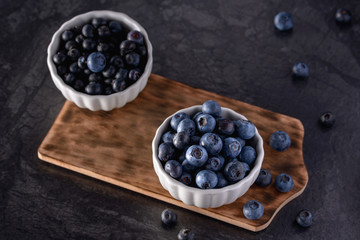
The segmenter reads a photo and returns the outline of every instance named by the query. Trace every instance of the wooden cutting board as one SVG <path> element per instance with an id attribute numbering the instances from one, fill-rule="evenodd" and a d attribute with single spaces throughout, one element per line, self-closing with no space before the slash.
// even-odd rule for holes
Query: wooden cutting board
<path id="1" fill-rule="evenodd" d="M 280 209 L 303 192 L 308 182 L 308 174 L 304 163 L 302 150 L 304 131 L 302 123 L 297 119 L 203 90 L 190 87 L 186 85 L 152 74 L 146 87 L 133 102 L 129 103 L 122 108 L 107 112 L 101 111 L 95 112 L 79 108 L 67 100 L 58 116 L 38 150 L 38 156 L 42 160 L 125 188 L 211 217 L 252 231 L 259 231 L 266 228 Z M 151 144 L 157 128 L 164 120 L 168 116 L 181 109 L 194 105 L 200 105 L 208 99 L 216 100 L 221 106 L 230 108 L 245 116 L 255 124 L 264 141 L 265 156 L 263 163 L 263 168 L 269 169 L 273 175 L 273 182 L 270 186 L 263 188 L 253 185 L 245 195 L 233 203 L 214 209 L 203 209 L 192 206 L 188 206 L 173 198 L 161 185 L 153 169 Z M 270 148 L 268 141 L 271 134 L 279 129 L 288 132 L 292 141 L 291 147 L 284 152 L 278 152 Z M 248 220 L 243 216 L 242 209 L 245 203 L 253 198 L 263 204 L 265 211 L 260 220 Z M 276 176 L 284 172 L 290 174 L 294 181 L 294 188 L 289 193 L 279 193 L 274 186 L 274 180 Z"/>

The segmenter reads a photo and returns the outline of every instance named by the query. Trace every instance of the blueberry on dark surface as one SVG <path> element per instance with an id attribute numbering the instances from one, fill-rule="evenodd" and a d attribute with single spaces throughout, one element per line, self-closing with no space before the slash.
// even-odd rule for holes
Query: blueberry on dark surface
<path id="1" fill-rule="evenodd" d="M 179 231 L 179 232 L 177 236 L 178 240 L 193 240 L 195 239 L 195 235 L 193 231 L 191 229 L 183 228 Z"/>
<path id="2" fill-rule="evenodd" d="M 173 140 L 173 145 L 178 149 L 183 149 L 187 146 L 189 145 L 190 140 L 190 136 L 188 132 L 184 132 L 184 131 L 182 132 L 178 132 L 174 135 Z"/>
<path id="3" fill-rule="evenodd" d="M 183 171 L 182 175 L 180 176 L 179 181 L 186 185 L 190 185 L 192 181 L 192 175 L 190 173 L 186 172 Z"/>
<path id="4" fill-rule="evenodd" d="M 275 182 L 275 186 L 278 191 L 283 192 L 288 192 L 293 189 L 294 184 L 293 180 L 290 175 L 286 174 L 287 173 L 283 173 L 276 177 Z"/>
<path id="5" fill-rule="evenodd" d="M 234 158 L 238 156 L 239 155 L 241 150 L 241 146 L 240 142 L 236 139 L 231 137 L 229 137 L 224 140 L 223 145 L 222 152 L 224 157 Z"/>
<path id="6" fill-rule="evenodd" d="M 255 161 L 257 156 L 256 150 L 251 146 L 246 146 L 241 149 L 241 151 L 239 157 L 241 161 L 247 163 L 248 165 L 252 165 Z"/>
<path id="7" fill-rule="evenodd" d="M 80 56 L 80 51 L 76 48 L 70 48 L 72 49 L 68 50 L 67 55 L 69 58 L 73 60 L 77 60 Z"/>
<path id="8" fill-rule="evenodd" d="M 110 21 L 108 25 L 111 32 L 117 34 L 121 33 L 122 29 L 122 25 L 119 22 L 115 21 Z"/>
<path id="9" fill-rule="evenodd" d="M 292 15 L 290 13 L 284 12 L 279 12 L 274 18 L 274 24 L 276 29 L 280 31 L 287 31 L 292 29 L 294 24 Z"/>
<path id="10" fill-rule="evenodd" d="M 141 33 L 141 32 L 135 30 L 131 30 L 127 35 L 127 39 L 133 41 L 138 44 L 141 45 L 144 43 L 144 38 L 142 34 Z"/>
<path id="11" fill-rule="evenodd" d="M 192 165 L 197 166 L 195 167 L 200 167 L 204 165 L 208 159 L 208 154 L 206 150 L 206 149 L 201 146 L 197 145 L 193 145 L 189 147 L 186 152 L 186 160 Z"/>
<path id="12" fill-rule="evenodd" d="M 236 130 L 238 134 L 239 137 L 245 140 L 251 139 L 255 134 L 255 128 L 254 124 L 250 121 L 244 119 L 241 119 L 234 121 L 235 127 L 236 125 Z"/>
<path id="13" fill-rule="evenodd" d="M 305 63 L 299 62 L 295 64 L 292 69 L 292 73 L 294 77 L 304 79 L 309 77 L 309 68 Z"/>
<path id="14" fill-rule="evenodd" d="M 235 126 L 233 121 L 228 119 L 224 119 L 222 118 L 217 120 L 216 131 L 220 134 L 226 135 L 229 136 L 233 134 L 235 130 Z"/>
<path id="15" fill-rule="evenodd" d="M 236 160 L 232 160 L 234 161 L 230 161 L 225 165 L 224 170 L 224 172 L 223 172 L 226 179 L 231 182 L 236 182 L 244 178 L 245 176 L 245 171 L 244 167 L 241 162 L 240 162 Z"/>
<path id="16" fill-rule="evenodd" d="M 57 71 L 58 75 L 62 76 L 68 72 L 68 68 L 64 65 L 58 65 L 57 67 Z"/>
<path id="17" fill-rule="evenodd" d="M 89 69 L 93 72 L 99 72 L 103 70 L 105 68 L 106 64 L 106 59 L 104 55 L 102 53 L 98 52 L 94 52 L 90 54 L 87 59 L 87 65 Z"/>
<path id="18" fill-rule="evenodd" d="M 176 223 L 177 219 L 177 214 L 173 212 L 173 211 L 169 209 L 166 209 L 162 211 L 161 216 L 161 220 L 163 224 L 168 225 L 172 225 Z"/>
<path id="19" fill-rule="evenodd" d="M 182 174 L 182 170 L 183 172 L 182 166 L 178 161 L 174 160 L 168 160 L 165 164 L 164 168 L 165 172 L 167 172 L 170 176 L 174 178 L 179 178 Z"/>
<path id="20" fill-rule="evenodd" d="M 60 64 L 64 63 L 66 61 L 67 57 L 67 55 L 62 52 L 60 52 L 56 53 L 53 57 L 53 59 L 54 63 L 59 65 Z"/>
<path id="21" fill-rule="evenodd" d="M 208 114 L 199 114 L 195 121 L 198 131 L 202 133 L 209 133 L 213 131 L 215 129 L 216 123 L 215 119 L 212 115 Z"/>
<path id="22" fill-rule="evenodd" d="M 115 79 L 117 79 L 126 80 L 128 76 L 128 72 L 129 72 L 128 70 L 124 68 L 120 68 L 116 74 L 115 75 Z"/>
<path id="23" fill-rule="evenodd" d="M 69 50 L 73 48 L 77 48 L 78 46 L 78 45 L 75 41 L 71 40 L 66 42 L 64 47 L 65 47 L 66 50 Z"/>
<path id="24" fill-rule="evenodd" d="M 87 51 L 91 51 L 95 50 L 96 46 L 96 42 L 92 39 L 88 38 L 86 40 L 85 38 L 83 42 L 82 43 L 82 48 Z"/>
<path id="25" fill-rule="evenodd" d="M 116 68 L 112 65 L 111 64 L 108 68 L 102 71 L 102 75 L 106 78 L 110 78 L 115 76 L 114 75 L 116 74 Z"/>
<path id="26" fill-rule="evenodd" d="M 195 180 L 197 186 L 202 189 L 211 189 L 215 187 L 216 186 L 218 181 L 217 176 L 213 171 L 209 170 L 202 170 L 197 173 Z"/>
<path id="27" fill-rule="evenodd" d="M 296 221 L 300 226 L 305 227 L 310 227 L 313 223 L 313 217 L 312 213 L 308 210 L 303 210 L 297 215 L 296 220 Z"/>
<path id="28" fill-rule="evenodd" d="M 102 79 L 101 75 L 98 73 L 91 73 L 88 78 L 89 82 L 100 82 Z"/>
<path id="29" fill-rule="evenodd" d="M 261 169 L 257 178 L 255 182 L 258 186 L 265 187 L 271 184 L 272 180 L 272 175 L 269 170 L 265 169 Z"/>
<path id="30" fill-rule="evenodd" d="M 98 35 L 100 38 L 109 38 L 111 36 L 111 32 L 108 26 L 102 25 L 104 26 L 101 26 L 97 29 Z"/>
<path id="31" fill-rule="evenodd" d="M 229 183 L 224 176 L 222 172 L 216 172 L 217 178 L 218 178 L 218 182 L 216 186 L 214 187 L 217 188 L 221 188 L 227 186 Z"/>
<path id="32" fill-rule="evenodd" d="M 270 137 L 270 146 L 274 149 L 278 151 L 284 151 L 291 146 L 291 142 L 289 135 L 286 132 L 282 131 L 275 131 Z"/>
<path id="33" fill-rule="evenodd" d="M 171 119 L 170 124 L 171 127 L 175 130 L 177 130 L 177 127 L 181 120 L 182 121 L 184 119 L 189 119 L 190 117 L 187 113 L 183 112 L 179 112 L 175 114 L 174 114 Z"/>
<path id="34" fill-rule="evenodd" d="M 158 152 L 158 157 L 161 161 L 165 162 L 171 159 L 175 156 L 175 149 L 171 143 L 162 143 L 159 145 Z"/>
<path id="35" fill-rule="evenodd" d="M 335 14 L 335 19 L 337 23 L 344 24 L 349 24 L 351 21 L 351 12 L 348 10 L 343 8 L 339 8 L 339 10 L 338 8 Z"/>
<path id="36" fill-rule="evenodd" d="M 92 26 L 96 28 L 100 27 L 100 26 L 108 24 L 107 23 L 107 21 L 103 18 L 93 18 L 91 21 Z"/>
<path id="37" fill-rule="evenodd" d="M 69 67 L 69 71 L 72 73 L 80 73 L 81 71 L 81 70 L 77 64 L 77 62 L 72 63 Z"/>
<path id="38" fill-rule="evenodd" d="M 201 137 L 199 142 L 201 146 L 202 146 L 207 150 L 208 154 L 212 155 L 216 155 L 219 154 L 223 147 L 223 143 L 221 139 L 217 134 L 213 133 L 206 133 Z"/>
<path id="39" fill-rule="evenodd" d="M 124 64 L 122 59 L 119 55 L 115 55 L 113 56 L 112 56 L 110 60 L 110 64 L 111 64 L 118 68 L 123 67 L 124 67 Z"/>
<path id="40" fill-rule="evenodd" d="M 209 101 L 204 102 L 202 106 L 202 112 L 205 113 L 215 116 L 220 116 L 221 114 L 221 107 L 217 102 L 212 100 L 207 100 Z"/>
<path id="41" fill-rule="evenodd" d="M 85 57 L 84 56 L 80 56 L 77 61 L 77 63 L 79 67 L 79 68 L 84 69 L 88 68 L 87 67 L 87 61 Z"/>
<path id="42" fill-rule="evenodd" d="M 132 67 L 136 67 L 138 66 L 140 62 L 140 58 L 139 54 L 138 54 L 134 52 L 130 53 L 129 53 L 125 55 L 125 60 L 127 64 L 128 65 Z"/>
<path id="43" fill-rule="evenodd" d="M 64 76 L 64 82 L 71 86 L 75 83 L 76 78 L 74 74 L 72 73 L 66 73 Z"/>
<path id="44" fill-rule="evenodd" d="M 93 26 L 89 24 L 85 24 L 82 28 L 82 35 L 87 38 L 93 38 L 94 36 L 94 34 L 95 30 Z"/>
<path id="45" fill-rule="evenodd" d="M 108 43 L 101 42 L 99 43 L 98 43 L 97 47 L 97 51 L 100 52 L 108 52 L 110 48 L 110 47 Z"/>
<path id="46" fill-rule="evenodd" d="M 262 204 L 255 200 L 250 200 L 244 205 L 243 209 L 243 213 L 246 218 L 252 220 L 260 219 L 262 216 L 264 212 L 264 208 L 262 205 Z"/>
<path id="47" fill-rule="evenodd" d="M 132 41 L 128 40 L 125 40 L 120 43 L 120 54 L 121 56 L 125 56 L 127 54 L 135 51 L 136 47 L 136 43 Z"/>
<path id="48" fill-rule="evenodd" d="M 85 84 L 83 80 L 77 79 L 74 84 L 73 87 L 75 90 L 83 92 L 82 91 L 84 90 Z"/>
<path id="49" fill-rule="evenodd" d="M 320 122 L 323 126 L 328 127 L 328 128 L 333 126 L 336 120 L 335 115 L 331 112 L 327 112 L 323 113 L 320 117 Z"/>
<path id="50" fill-rule="evenodd" d="M 90 82 L 85 88 L 85 93 L 89 94 L 90 95 L 99 95 L 103 94 L 103 85 L 101 83 L 95 82 Z"/>
<path id="51" fill-rule="evenodd" d="M 141 76 L 141 73 L 139 69 L 133 69 L 131 70 L 130 71 L 128 77 L 129 80 L 133 82 L 137 81 Z"/>
<path id="52" fill-rule="evenodd" d="M 114 92 L 120 92 L 124 90 L 125 90 L 126 86 L 126 81 L 122 79 L 118 78 L 117 78 L 113 80 L 112 83 L 112 88 Z"/>
<path id="53" fill-rule="evenodd" d="M 191 119 L 187 118 L 189 119 L 184 119 L 180 121 L 177 127 L 177 132 L 185 131 L 189 133 L 191 137 L 192 136 L 195 135 L 196 129 L 195 123 Z"/>
<path id="54" fill-rule="evenodd" d="M 82 44 L 84 40 L 85 39 L 83 35 L 80 34 L 75 37 L 75 42 L 79 44 L 79 45 L 83 45 Z"/>
<path id="55" fill-rule="evenodd" d="M 205 165 L 205 169 L 214 171 L 215 172 L 219 171 L 223 166 L 225 161 L 225 160 L 221 155 L 217 155 L 215 156 L 209 157 Z"/>
<path id="56" fill-rule="evenodd" d="M 69 30 L 65 30 L 62 34 L 61 36 L 62 40 L 66 41 L 65 42 L 73 39 L 74 38 L 74 34 L 73 32 Z"/>

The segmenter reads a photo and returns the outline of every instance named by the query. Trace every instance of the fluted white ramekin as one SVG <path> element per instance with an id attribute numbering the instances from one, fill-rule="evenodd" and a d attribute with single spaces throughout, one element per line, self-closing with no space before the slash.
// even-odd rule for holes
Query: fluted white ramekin
<path id="1" fill-rule="evenodd" d="M 127 103 L 133 101 L 145 87 L 151 72 L 153 63 L 152 46 L 150 42 L 146 31 L 141 25 L 124 13 L 103 10 L 105 11 L 92 11 L 76 16 L 62 25 L 54 34 L 47 50 L 47 64 L 52 78 L 56 86 L 62 93 L 65 98 L 74 103 L 81 108 L 86 108 L 95 111 L 102 110 L 109 111 L 115 108 L 121 108 Z M 71 29 L 72 27 L 82 25 L 89 22 L 93 18 L 101 18 L 108 20 L 115 20 L 120 22 L 125 28 L 139 31 L 143 34 L 147 50 L 148 57 L 144 72 L 140 78 L 133 84 L 121 92 L 110 94 L 112 95 L 89 95 L 77 91 L 65 83 L 61 77 L 57 73 L 56 67 L 52 60 L 52 56 L 57 52 L 59 47 L 61 34 L 65 30 Z"/>
<path id="2" fill-rule="evenodd" d="M 158 147 L 161 142 L 161 138 L 164 133 L 168 131 L 171 119 L 174 114 L 173 114 L 164 121 L 157 130 L 152 143 L 153 163 L 154 169 L 162 186 L 176 199 L 180 200 L 185 204 L 202 208 L 215 208 L 223 205 L 232 203 L 247 192 L 250 187 L 255 181 L 260 171 L 264 156 L 263 141 L 257 129 L 254 138 L 255 148 L 257 152 L 257 157 L 253 167 L 249 173 L 245 178 L 234 184 L 218 189 L 209 189 L 205 190 L 187 186 L 183 184 L 166 173 L 158 157 Z M 223 107 L 221 115 L 226 118 L 234 120 L 237 119 L 246 119 L 244 116 L 228 108 Z M 201 111 L 201 104 L 178 111 L 187 113 L 191 116 L 200 111 Z"/>

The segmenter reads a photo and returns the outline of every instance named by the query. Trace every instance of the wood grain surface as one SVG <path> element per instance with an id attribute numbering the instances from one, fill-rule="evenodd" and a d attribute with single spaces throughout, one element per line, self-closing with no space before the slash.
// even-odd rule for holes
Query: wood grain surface
<path id="1" fill-rule="evenodd" d="M 146 87 L 135 100 L 122 108 L 107 112 L 101 111 L 95 112 L 79 108 L 71 102 L 67 101 L 47 135 L 38 149 L 38 155 L 41 160 L 105 181 L 176 205 L 237 226 L 253 231 L 259 231 L 265 229 L 280 209 L 303 192 L 308 181 L 308 174 L 304 163 L 302 150 L 304 131 L 302 123 L 297 119 L 254 106 L 243 102 L 198 89 L 152 74 Z M 275 177 L 281 173 L 285 172 L 291 175 L 294 181 L 294 188 L 289 193 L 281 193 L 276 190 L 273 184 L 264 188 L 253 185 L 245 195 L 233 203 L 214 209 L 202 209 L 186 205 L 172 197 L 161 185 L 152 167 L 152 160 L 151 143 L 157 128 L 163 121 L 167 117 L 180 109 L 200 104 L 209 99 L 216 100 L 221 106 L 230 108 L 245 116 L 255 124 L 264 141 L 265 156 L 263 163 L 263 168 L 269 169 L 273 175 L 273 183 Z M 271 134 L 279 129 L 288 132 L 292 141 L 291 147 L 284 152 L 278 152 L 270 148 L 268 141 Z M 253 199 L 262 203 L 265 210 L 261 220 L 248 220 L 243 216 L 242 208 L 245 203 Z"/>

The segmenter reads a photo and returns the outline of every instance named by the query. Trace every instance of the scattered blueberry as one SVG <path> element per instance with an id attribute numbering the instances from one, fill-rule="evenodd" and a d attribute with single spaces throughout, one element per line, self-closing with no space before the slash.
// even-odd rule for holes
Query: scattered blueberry
<path id="1" fill-rule="evenodd" d="M 270 137 L 270 146 L 274 149 L 278 151 L 284 151 L 291 146 L 291 142 L 289 135 L 286 132 L 282 131 L 275 131 Z"/>
<path id="2" fill-rule="evenodd" d="M 161 161 L 165 162 L 173 158 L 175 154 L 175 150 L 172 144 L 170 143 L 161 143 L 158 149 L 158 157 Z"/>
<path id="3" fill-rule="evenodd" d="M 327 112 L 323 113 L 320 117 L 320 122 L 323 126 L 328 127 L 328 128 L 333 126 L 335 122 L 336 119 L 334 114 L 331 112 Z"/>
<path id="4" fill-rule="evenodd" d="M 292 179 L 291 176 L 285 173 L 283 173 L 276 177 L 275 182 L 275 186 L 278 191 L 283 192 L 288 192 L 293 189 L 294 184 Z"/>
<path id="5" fill-rule="evenodd" d="M 260 219 L 263 215 L 264 211 L 264 206 L 263 208 L 262 204 L 255 200 L 250 200 L 244 205 L 243 209 L 243 213 L 246 218 L 252 220 Z"/>
<path id="6" fill-rule="evenodd" d="M 337 9 L 335 16 L 336 22 L 342 24 L 349 24 L 351 21 L 351 12 L 349 10 L 342 8 L 338 8 L 340 9 Z"/>
<path id="7" fill-rule="evenodd" d="M 221 134 L 229 136 L 233 134 L 235 130 L 234 122 L 232 120 L 226 119 L 218 119 L 217 121 L 217 125 L 216 129 L 219 134 Z"/>
<path id="8" fill-rule="evenodd" d="M 174 160 L 168 160 L 165 164 L 164 168 L 167 173 L 172 177 L 175 178 L 179 178 L 182 174 L 182 170 L 183 172 L 182 166 L 178 161 Z"/>
<path id="9" fill-rule="evenodd" d="M 179 231 L 179 232 L 177 236 L 178 240 L 193 240 L 195 239 L 195 235 L 191 229 L 183 228 Z"/>
<path id="10" fill-rule="evenodd" d="M 196 129 L 194 121 L 188 118 L 189 119 L 184 119 L 180 121 L 177 127 L 177 132 L 185 131 L 189 133 L 190 137 L 191 136 L 195 135 Z"/>
<path id="11" fill-rule="evenodd" d="M 178 125 L 181 121 L 185 119 L 189 119 L 190 118 L 188 114 L 183 112 L 179 112 L 175 114 L 174 114 L 172 118 L 171 117 L 170 126 L 175 130 L 177 130 Z"/>
<path id="12" fill-rule="evenodd" d="M 131 31 L 127 34 L 127 39 L 133 41 L 138 44 L 140 44 L 140 45 L 144 43 L 144 39 L 142 34 L 139 31 L 133 30 Z"/>
<path id="13" fill-rule="evenodd" d="M 215 116 L 220 116 L 222 111 L 221 108 L 221 107 L 217 102 L 212 100 L 209 100 L 204 103 L 203 102 L 202 108 L 202 112 L 205 113 Z"/>
<path id="14" fill-rule="evenodd" d="M 308 210 L 303 210 L 297 215 L 296 220 L 296 221 L 300 226 L 305 227 L 310 227 L 313 223 L 313 217 L 312 213 Z"/>
<path id="15" fill-rule="evenodd" d="M 293 18 L 291 14 L 286 12 L 279 12 L 274 18 L 274 24 L 276 29 L 280 31 L 287 31 L 292 29 L 293 27 Z"/>
<path id="16" fill-rule="evenodd" d="M 244 167 L 241 162 L 237 161 L 238 160 L 234 160 L 227 163 L 224 168 L 224 175 L 227 180 L 231 182 L 236 182 L 244 178 L 245 176 L 245 171 Z"/>
<path id="17" fill-rule="evenodd" d="M 173 140 L 173 145 L 178 149 L 183 149 L 187 146 L 189 145 L 190 140 L 190 136 L 188 132 L 182 131 L 183 132 L 178 132 L 174 135 Z"/>
<path id="18" fill-rule="evenodd" d="M 215 128 L 216 124 L 214 117 L 209 114 L 201 114 L 199 115 L 198 115 L 195 121 L 198 131 L 202 133 L 208 133 L 212 132 Z"/>
<path id="19" fill-rule="evenodd" d="M 229 137 L 225 139 L 223 143 L 223 147 L 222 152 L 223 150 L 223 155 L 226 157 L 233 158 L 237 157 L 240 153 L 241 149 L 241 145 L 240 143 L 237 139 L 230 137 Z"/>
<path id="20" fill-rule="evenodd" d="M 245 140 L 251 139 L 255 134 L 255 128 L 254 124 L 250 121 L 243 119 L 238 119 L 240 120 L 236 120 L 234 123 L 236 127 L 237 132 L 240 138 L 241 138 Z"/>
<path id="21" fill-rule="evenodd" d="M 210 189 L 214 188 L 217 184 L 218 181 L 217 176 L 213 171 L 209 170 L 201 170 L 201 171 L 197 173 L 196 178 L 195 180 L 198 187 L 202 189 Z"/>
<path id="22" fill-rule="evenodd" d="M 258 186 L 265 187 L 271 184 L 272 180 L 272 175 L 269 170 L 265 169 L 261 169 L 257 178 L 255 182 Z"/>
<path id="23" fill-rule="evenodd" d="M 104 55 L 102 53 L 98 52 L 93 52 L 88 56 L 87 61 L 88 68 L 93 72 L 99 72 L 103 70 L 105 68 L 106 64 L 106 59 Z"/>
<path id="24" fill-rule="evenodd" d="M 200 167 L 204 165 L 208 159 L 208 154 L 206 150 L 206 149 L 201 146 L 197 145 L 193 145 L 189 147 L 186 152 L 186 160 L 192 165 L 197 166 L 195 167 Z"/>
<path id="25" fill-rule="evenodd" d="M 173 212 L 173 211 L 169 209 L 166 209 L 162 211 L 161 216 L 161 220 L 163 224 L 168 225 L 174 225 L 177 221 L 177 214 Z"/>
<path id="26" fill-rule="evenodd" d="M 241 161 L 247 163 L 248 165 L 252 165 L 255 161 L 257 156 L 256 151 L 252 146 L 246 146 L 241 149 L 241 151 L 239 157 Z"/>
<path id="27" fill-rule="evenodd" d="M 294 77 L 302 79 L 305 79 L 309 77 L 309 68 L 305 63 L 299 62 L 293 66 L 292 71 Z"/>

